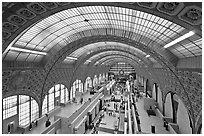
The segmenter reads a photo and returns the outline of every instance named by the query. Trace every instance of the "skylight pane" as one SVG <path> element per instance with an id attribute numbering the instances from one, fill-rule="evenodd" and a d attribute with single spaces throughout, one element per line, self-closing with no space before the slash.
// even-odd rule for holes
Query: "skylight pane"
<path id="1" fill-rule="evenodd" d="M 35 50 L 40 51 L 46 52 L 45 51 L 44 49 L 47 47 L 37 46 L 36 45 Z"/>
<path id="2" fill-rule="evenodd" d="M 35 54 L 29 54 L 28 59 L 27 57 L 26 61 L 31 62 L 33 62 L 37 55 Z"/>
<path id="3" fill-rule="evenodd" d="M 27 43 L 19 41 L 18 40 L 15 44 L 15 48 L 16 47 L 24 48 L 25 47 Z"/>
<path id="4" fill-rule="evenodd" d="M 48 31 L 51 33 L 53 33 L 58 30 L 66 26 L 66 24 L 65 23 L 61 21 L 62 22 L 57 23 L 52 26 L 48 28 Z"/>
<path id="5" fill-rule="evenodd" d="M 60 29 L 54 33 L 54 34 L 59 36 L 63 38 L 67 38 L 63 36 L 63 34 L 73 30 L 74 29 L 69 26 L 67 26 L 65 27 L 61 29 Z"/>
<path id="6" fill-rule="evenodd" d="M 52 41 L 48 44 L 51 46 L 53 46 L 60 42 L 62 39 L 61 37 L 58 37 L 53 40 L 52 38 Z"/>
<path id="7" fill-rule="evenodd" d="M 53 39 L 57 38 L 57 36 L 56 36 L 52 34 L 52 35 L 49 36 L 40 43 L 39 45 L 44 46 L 48 45 Z"/>
<path id="8" fill-rule="evenodd" d="M 36 46 L 37 45 L 29 44 L 31 43 L 27 44 L 26 48 L 30 50 L 34 49 Z"/>
<path id="9" fill-rule="evenodd" d="M 7 60 L 11 61 L 15 60 L 19 53 L 20 52 L 15 51 L 11 51 L 11 50 L 7 53 L 7 57 L 6 55 L 5 60 Z"/>
<path id="10" fill-rule="evenodd" d="M 35 59 L 35 62 L 40 62 L 42 60 L 43 56 L 44 55 L 37 55 Z"/>
<path id="11" fill-rule="evenodd" d="M 54 15 L 52 16 L 50 16 L 38 23 L 37 26 L 38 26 L 43 29 L 44 29 L 54 24 L 55 24 L 55 23 L 60 21 L 60 19 Z"/>
<path id="12" fill-rule="evenodd" d="M 34 26 L 26 32 L 19 40 L 21 41 L 25 41 L 29 42 L 32 38 L 40 32 L 42 31 L 42 29 L 35 26 Z"/>
<path id="13" fill-rule="evenodd" d="M 29 54 L 30 53 L 25 53 L 21 52 L 17 58 L 16 61 L 25 61 Z"/>

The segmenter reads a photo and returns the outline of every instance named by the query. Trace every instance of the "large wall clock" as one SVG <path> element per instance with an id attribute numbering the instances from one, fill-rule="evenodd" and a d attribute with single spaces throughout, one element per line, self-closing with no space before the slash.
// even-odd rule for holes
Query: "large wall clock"
<path id="1" fill-rule="evenodd" d="M 119 72 L 120 75 L 124 75 L 124 71 L 121 69 Z"/>

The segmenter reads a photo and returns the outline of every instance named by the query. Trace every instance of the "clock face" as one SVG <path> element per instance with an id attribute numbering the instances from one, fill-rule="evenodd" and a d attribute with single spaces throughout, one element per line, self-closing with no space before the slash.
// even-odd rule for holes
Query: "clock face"
<path id="1" fill-rule="evenodd" d="M 120 75 L 123 75 L 124 73 L 125 72 L 121 69 L 119 72 Z"/>

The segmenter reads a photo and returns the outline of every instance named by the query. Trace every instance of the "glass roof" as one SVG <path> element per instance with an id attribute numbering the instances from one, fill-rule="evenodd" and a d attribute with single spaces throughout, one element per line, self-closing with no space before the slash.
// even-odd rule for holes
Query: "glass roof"
<path id="1" fill-rule="evenodd" d="M 98 51 L 104 49 L 118 49 L 129 52 L 136 55 L 141 57 L 143 58 L 146 54 L 146 53 L 138 49 L 133 47 L 126 44 L 115 42 L 99 42 L 91 44 L 90 44 L 82 47 L 76 50 L 68 56 L 78 58 L 83 55 L 87 55 L 93 52 Z M 64 63 L 71 63 L 77 60 L 70 59 L 66 59 L 65 58 Z"/>
<path id="2" fill-rule="evenodd" d="M 87 6 L 83 7 L 78 7 L 65 10 L 54 14 L 44 19 L 33 26 L 24 33 L 22 35 L 12 46 L 22 48 L 38 51 L 47 52 L 54 46 L 56 46 L 60 49 L 67 45 L 67 44 L 82 38 L 85 37 L 99 35 L 114 35 L 128 38 L 139 42 L 156 49 L 163 46 L 184 34 L 188 32 L 188 30 L 172 22 L 151 14 L 140 11 L 135 10 L 126 8 L 109 6 Z M 174 46 L 166 50 L 169 50 L 178 57 L 181 58 L 201 55 L 201 37 L 196 34 L 190 38 L 177 44 L 178 45 Z M 19 51 L 14 52 L 9 49 L 3 60 L 30 61 L 39 61 L 44 57 L 37 54 L 26 53 Z M 134 32 L 130 34 L 126 34 L 125 31 L 129 31 Z M 79 33 L 83 31 L 88 31 L 85 33 Z"/>
<path id="3" fill-rule="evenodd" d="M 136 64 L 132 59 L 128 58 L 119 57 L 117 58 L 111 58 L 106 60 L 102 62 L 101 61 L 101 65 L 111 65 L 117 62 L 119 62 L 123 61 L 124 62 L 129 62 L 127 63 L 132 62 L 130 63 L 135 65 Z M 100 64 L 98 63 L 94 64 L 96 65 Z"/>
<path id="4" fill-rule="evenodd" d="M 116 59 L 114 60 L 119 59 L 126 59 L 134 61 L 134 63 L 138 63 L 136 62 L 138 61 L 133 58 L 127 56 L 115 55 L 110 55 L 112 56 L 107 56 L 100 59 L 96 61 L 94 65 L 103 64 L 101 65 L 105 64 L 106 61 L 114 59 L 112 60 Z"/>
<path id="5" fill-rule="evenodd" d="M 135 61 L 136 59 L 136 61 L 141 63 L 141 64 L 145 63 L 143 61 L 139 61 L 141 60 L 135 56 L 132 55 L 128 53 L 120 51 L 104 51 L 106 52 L 102 52 L 97 54 L 93 56 L 88 59 L 90 61 L 85 61 L 84 64 L 89 64 L 91 62 L 96 61 L 101 58 L 108 56 L 119 55 L 126 56 L 130 58 L 134 58 Z"/>

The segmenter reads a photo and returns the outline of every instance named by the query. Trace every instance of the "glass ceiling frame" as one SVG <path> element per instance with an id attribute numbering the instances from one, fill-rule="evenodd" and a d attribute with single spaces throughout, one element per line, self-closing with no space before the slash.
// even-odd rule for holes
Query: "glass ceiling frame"
<path id="1" fill-rule="evenodd" d="M 82 56 L 84 57 L 90 54 L 91 53 L 102 50 L 109 49 L 116 49 L 128 52 L 132 54 L 136 54 L 134 55 L 137 56 L 143 60 L 148 63 L 154 63 L 157 61 L 153 59 L 151 60 L 144 57 L 144 56 L 148 55 L 146 53 L 138 49 L 126 44 L 115 42 L 96 42 L 98 43 L 93 43 L 80 48 L 76 50 L 69 55 L 69 57 L 80 58 Z M 67 59 L 67 58 L 62 62 L 67 63 L 72 63 L 76 61 L 77 60 L 71 59 Z"/>
<path id="2" fill-rule="evenodd" d="M 133 59 L 142 65 L 145 64 L 143 63 L 150 64 L 148 62 L 144 62 L 139 58 L 138 57 L 128 53 L 120 51 L 105 51 L 107 52 L 102 52 L 95 55 L 89 58 L 88 61 L 85 61 L 84 64 L 89 64 L 90 63 L 89 61 L 90 61 L 93 62 L 95 62 L 99 60 L 108 56 L 116 56 L 114 55 L 121 56 L 126 56 Z"/>
<path id="3" fill-rule="evenodd" d="M 114 58 L 116 59 L 111 58 L 106 60 L 102 62 L 104 66 L 105 65 L 110 66 L 117 62 L 129 62 L 127 63 L 131 62 L 131 64 L 133 64 L 138 67 L 138 66 L 141 67 L 141 66 L 136 64 L 135 61 L 131 60 L 133 59 L 127 58 L 123 58 L 119 57 L 121 58 Z"/>
<path id="4" fill-rule="evenodd" d="M 96 65 L 101 64 L 101 65 L 105 64 L 106 61 L 113 59 L 122 59 L 120 58 L 132 60 L 134 63 L 135 64 L 140 64 L 138 61 L 133 58 L 129 57 L 129 56 L 115 55 L 110 55 L 112 56 L 108 56 L 101 58 L 94 63 L 94 65 Z"/>
<path id="5" fill-rule="evenodd" d="M 37 23 L 29 29 L 11 46 L 26 49 L 35 50 L 33 51 L 49 52 L 56 44 L 60 49 L 72 42 L 80 39 L 84 37 L 99 35 L 105 35 L 109 34 L 128 38 L 139 42 L 153 49 L 161 48 L 168 43 L 174 40 L 189 31 L 183 27 L 172 22 L 157 16 L 137 10 L 120 7 L 112 6 L 86 6 L 80 7 L 72 8 L 56 13 L 48 17 Z M 202 46 L 201 45 L 201 38 L 203 38 L 196 34 L 195 35 L 175 45 L 168 49 L 166 49 L 170 51 L 179 58 L 182 58 L 201 55 Z M 9 50 L 3 60 L 18 61 L 24 61 L 39 62 L 43 57 L 42 55 Z M 123 31 L 129 31 L 137 34 L 124 35 Z M 83 31 L 87 31 L 90 30 L 90 33 L 83 33 Z"/>

